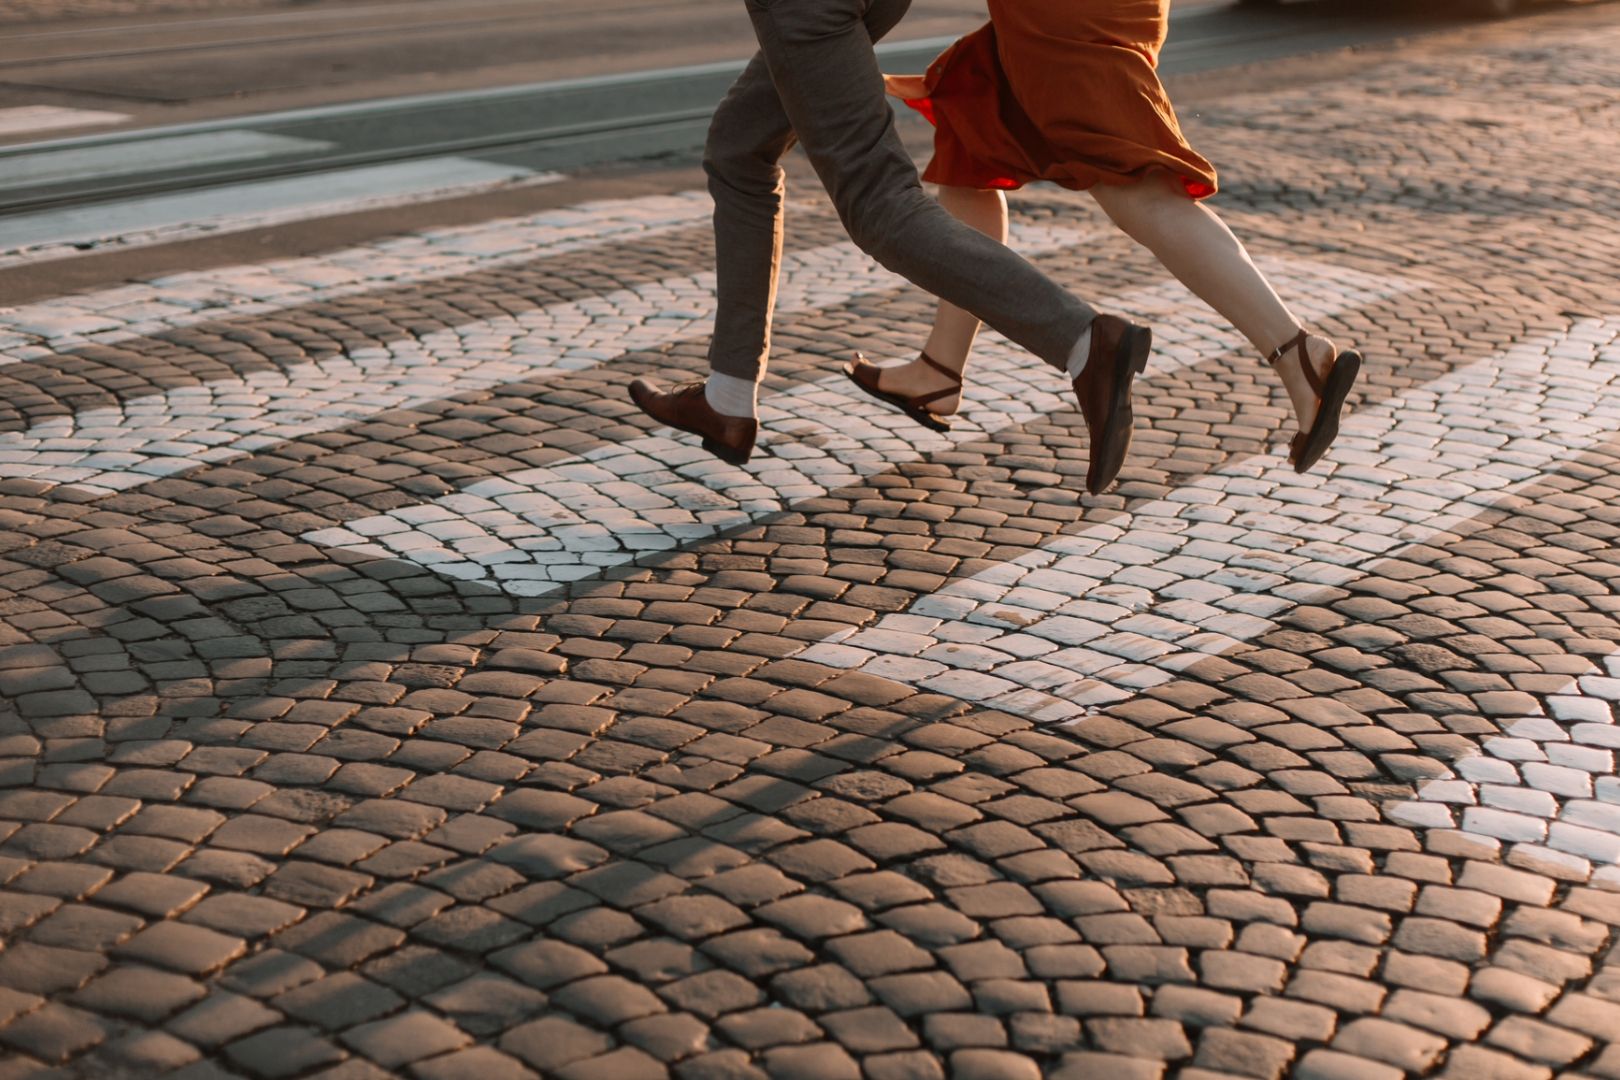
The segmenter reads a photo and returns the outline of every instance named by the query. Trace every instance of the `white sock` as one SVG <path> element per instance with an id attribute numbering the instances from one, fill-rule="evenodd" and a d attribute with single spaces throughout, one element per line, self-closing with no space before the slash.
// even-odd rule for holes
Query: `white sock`
<path id="1" fill-rule="evenodd" d="M 732 417 L 758 418 L 758 382 L 712 371 L 705 384 L 705 397 L 709 406 L 721 415 Z"/>
<path id="2" fill-rule="evenodd" d="M 1088 326 L 1076 342 L 1068 361 L 1066 369 L 1068 377 L 1072 380 L 1079 377 L 1086 367 L 1090 352 L 1092 337 L 1092 328 Z"/>

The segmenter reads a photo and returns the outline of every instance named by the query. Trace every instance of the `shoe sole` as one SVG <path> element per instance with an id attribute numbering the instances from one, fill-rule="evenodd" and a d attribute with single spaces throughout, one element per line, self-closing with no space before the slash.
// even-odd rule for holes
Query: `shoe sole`
<path id="1" fill-rule="evenodd" d="M 1132 438 L 1134 423 L 1131 395 L 1134 378 L 1145 371 L 1152 344 L 1152 328 L 1133 325 L 1122 338 L 1114 354 L 1115 366 L 1113 396 L 1109 408 L 1109 419 L 1091 453 L 1092 458 L 1087 477 L 1087 489 L 1090 494 L 1099 495 L 1113 483 L 1124 463 Z"/>
<path id="2" fill-rule="evenodd" d="M 1317 418 L 1295 457 L 1293 464 L 1296 472 L 1304 473 L 1320 460 L 1338 436 L 1344 404 L 1359 375 L 1363 362 L 1362 355 L 1354 351 L 1346 351 L 1337 358 L 1326 384 Z"/>
<path id="3" fill-rule="evenodd" d="M 702 440 L 701 444 L 704 449 L 729 465 L 740 467 L 746 465 L 751 458 L 752 450 L 737 450 L 704 436 L 697 432 L 689 432 L 693 434 L 699 434 Z"/>

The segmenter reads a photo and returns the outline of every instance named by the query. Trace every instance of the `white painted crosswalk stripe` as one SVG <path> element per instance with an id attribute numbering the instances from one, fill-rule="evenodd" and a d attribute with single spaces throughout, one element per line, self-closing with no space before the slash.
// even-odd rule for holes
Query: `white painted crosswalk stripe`
<path id="1" fill-rule="evenodd" d="M 0 434 L 0 475 L 103 492 L 127 489 L 160 477 L 227 462 L 286 441 L 336 429 L 389 409 L 408 408 L 514 381 L 588 369 L 631 350 L 657 348 L 675 339 L 706 333 L 713 316 L 714 274 L 701 272 L 474 323 L 377 348 L 140 397 L 117 405 L 46 420 L 21 432 Z M 816 310 L 902 286 L 901 281 L 842 242 L 786 255 L 778 306 L 785 313 Z M 1061 250 L 1082 242 L 1090 233 L 1062 226 L 1021 229 L 1020 242 L 1029 251 Z"/>
<path id="2" fill-rule="evenodd" d="M 1620 777 L 1615 776 L 1615 751 L 1620 745 L 1620 653 L 1589 663 L 1589 669 L 1548 696 L 1548 714 L 1507 721 L 1504 734 L 1483 741 L 1479 755 L 1460 760 L 1446 776 L 1421 785 L 1414 800 L 1388 807 L 1390 819 L 1414 827 L 1456 829 L 1504 852 L 1512 863 L 1543 872 L 1620 887 Z"/>
<path id="3" fill-rule="evenodd" d="M 1483 511 L 1538 483 L 1545 471 L 1620 433 L 1620 319 L 1581 321 L 1566 334 L 1518 346 L 1359 412 L 1346 423 L 1332 471 L 1299 477 L 1275 454 L 1235 464 L 1104 525 L 1091 527 L 917 601 L 909 611 L 813 645 L 796 658 L 883 676 L 1042 721 L 1070 722 L 1215 657 L 1239 653 L 1295 606 L 1325 603 L 1411 545 L 1442 543 Z M 1460 762 L 1453 777 L 1423 785 L 1414 801 L 1389 808 L 1392 819 L 1416 826 L 1459 830 L 1511 850 L 1515 862 L 1581 878 L 1598 861 L 1597 877 L 1620 886 L 1620 782 L 1612 776 L 1620 734 L 1620 656 L 1609 657 L 1549 696 L 1551 715 L 1509 720 L 1503 737 L 1486 739 L 1479 757 Z"/>
<path id="4" fill-rule="evenodd" d="M 0 221 L 0 266 L 15 265 L 91 250 L 173 242 L 255 229 L 297 221 L 470 195 L 510 186 L 531 186 L 561 181 L 563 176 L 462 157 L 440 157 L 390 164 L 328 171 L 312 175 L 218 185 L 200 190 L 13 215 Z"/>
<path id="5" fill-rule="evenodd" d="M 370 556 L 411 560 L 448 576 L 489 583 L 517 595 L 545 595 L 566 583 L 786 510 L 795 501 L 814 497 L 969 439 L 1071 407 L 1066 386 L 1034 358 L 992 339 L 977 351 L 960 420 L 950 434 L 932 433 L 853 391 L 842 374 L 831 376 L 762 401 L 763 438 L 759 454 L 744 469 L 724 466 L 698 447 L 696 438 L 666 430 L 622 444 L 608 445 L 556 464 L 474 484 L 462 491 L 427 503 L 305 534 L 306 541 Z M 1152 370 L 1165 371 L 1224 355 L 1240 346 L 1232 335 L 1199 311 L 1182 285 L 1163 282 L 1106 302 L 1104 306 L 1154 319 L 1161 341 Z M 1301 308 L 1310 319 L 1377 302 L 1418 286 L 1402 279 L 1355 274 L 1309 262 L 1277 259 L 1266 268 L 1287 291 L 1313 298 Z M 1023 250 L 1039 245 L 1027 235 L 1018 242 Z"/>
<path id="6" fill-rule="evenodd" d="M 0 310 L 0 365 L 26 361 L 50 362 L 62 351 L 93 345 L 113 345 L 222 320 L 269 314 L 303 305 L 356 296 L 379 289 L 416 285 L 658 236 L 709 221 L 713 204 L 704 192 L 683 193 L 589 202 L 527 215 L 397 237 L 318 255 L 198 271 Z"/>
<path id="7" fill-rule="evenodd" d="M 1620 351 L 1613 345 L 1617 324 L 1593 320 L 1552 341 L 1527 343 L 1362 410 L 1345 423 L 1330 469 L 1296 475 L 1281 454 L 1266 454 L 1234 463 L 1107 523 L 1088 527 L 917 601 L 909 611 L 815 648 L 806 658 L 908 679 L 933 689 L 1048 720 L 1069 719 L 1173 678 L 1177 671 L 1276 628 L 1275 615 L 1316 598 L 1321 586 L 1339 587 L 1366 576 L 1379 560 L 1406 545 L 1425 542 L 1458 527 L 1495 501 L 1537 481 L 1545 470 L 1620 430 Z M 918 640 L 935 642 L 916 660 Z"/>

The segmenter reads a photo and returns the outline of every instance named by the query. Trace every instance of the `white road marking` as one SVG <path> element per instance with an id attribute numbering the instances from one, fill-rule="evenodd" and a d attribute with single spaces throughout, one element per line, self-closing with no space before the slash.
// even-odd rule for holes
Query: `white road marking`
<path id="1" fill-rule="evenodd" d="M 767 398 L 761 405 L 766 434 L 753 461 L 741 469 L 724 466 L 698 447 L 698 439 L 666 429 L 623 444 L 607 445 L 559 463 L 481 482 L 436 500 L 304 535 L 306 541 L 379 557 L 412 560 L 447 576 L 490 583 L 516 595 L 541 595 L 644 555 L 715 535 L 892 467 L 996 430 L 1073 406 L 1068 389 L 1044 364 L 1005 344 L 990 339 L 977 350 L 962 415 L 950 435 L 929 432 L 853 390 L 840 374 Z M 1186 366 L 1240 349 L 1240 342 L 1177 283 L 1169 282 L 1136 290 L 1103 305 L 1153 319 L 1160 339 L 1152 371 Z M 1373 303 L 1417 287 L 1415 283 L 1296 260 L 1267 260 L 1266 269 L 1286 292 L 1312 298 L 1302 309 L 1310 319 Z M 1031 250 L 1031 237 L 1019 237 L 1017 247 Z"/>
<path id="2" fill-rule="evenodd" d="M 323 254 L 193 272 L 0 310 L 0 365 L 23 361 L 51 361 L 58 353 L 87 345 L 112 345 L 222 319 L 268 314 L 297 306 L 362 294 L 383 287 L 404 287 L 660 235 L 708 222 L 714 209 L 705 192 L 594 201 L 528 215 L 392 238 Z"/>
<path id="3" fill-rule="evenodd" d="M 133 246 L 235 232 L 301 220 L 471 194 L 513 184 L 551 183 L 562 179 L 559 174 L 538 174 L 526 169 L 467 158 L 448 157 L 324 172 L 305 176 L 222 185 L 189 192 L 153 196 L 82 207 L 14 215 L 0 221 L 0 266 L 61 257 L 71 249 Z"/>
<path id="4" fill-rule="evenodd" d="M 1520 345 L 1360 411 L 1346 421 L 1328 467 L 1299 476 L 1278 452 L 1240 460 L 1111 520 L 1058 538 L 1035 551 L 918 599 L 908 611 L 821 647 L 812 658 L 870 670 L 889 670 L 910 645 L 887 640 L 891 632 L 972 641 L 973 649 L 948 649 L 903 672 L 921 684 L 1005 709 L 1028 688 L 1048 692 L 1042 719 L 1074 718 L 1092 707 L 1130 698 L 1139 687 L 1170 681 L 1180 669 L 1278 628 L 1272 616 L 1313 599 L 1319 585 L 1338 587 L 1363 577 L 1393 551 L 1447 534 L 1505 495 L 1538 481 L 1543 471 L 1620 430 L 1620 352 L 1612 344 L 1617 324 L 1592 320 L 1555 339 Z M 994 644 L 1010 632 L 1021 649 L 1047 641 L 1036 663 Z"/>
<path id="5" fill-rule="evenodd" d="M 1276 454 L 1234 464 L 1108 522 L 1057 539 L 1036 552 L 954 583 L 863 630 L 835 635 L 795 658 L 880 675 L 1040 721 L 1068 723 L 1214 657 L 1241 653 L 1296 606 L 1330 602 L 1346 585 L 1378 573 L 1379 563 L 1417 544 L 1442 545 L 1489 507 L 1510 503 L 1554 466 L 1620 434 L 1620 318 L 1580 321 L 1569 332 L 1518 346 L 1359 412 L 1346 423 L 1330 469 L 1300 477 Z M 1614 749 L 1620 746 L 1620 654 L 1592 663 L 1549 696 L 1550 718 L 1536 705 L 1447 776 L 1420 786 L 1416 800 L 1388 808 L 1392 819 L 1416 826 L 1463 830 L 1487 845 L 1506 845 L 1512 862 L 1569 877 L 1596 876 L 1620 886 L 1620 779 L 1614 778 Z"/>
<path id="6" fill-rule="evenodd" d="M 1485 846 L 1502 851 L 1510 863 L 1565 879 L 1594 880 L 1620 887 L 1620 778 L 1615 775 L 1615 750 L 1620 744 L 1620 653 L 1587 663 L 1589 668 L 1547 697 L 1551 715 L 1536 715 L 1505 723 L 1505 735 L 1484 739 L 1478 755 L 1462 759 L 1444 775 L 1420 785 L 1415 799 L 1385 808 L 1390 820 L 1416 827 L 1460 830 Z"/>
<path id="7" fill-rule="evenodd" d="M 136 139 L 105 146 L 30 151 L 26 146 L 0 149 L 0 190 L 30 188 L 112 176 L 123 176 L 309 154 L 331 148 L 331 143 L 246 130 L 227 130 L 213 133 L 162 138 Z M 9 233 L 0 232 L 0 244 Z"/>
<path id="8" fill-rule="evenodd" d="M 0 137 L 87 127 L 116 125 L 132 119 L 129 115 L 115 112 L 76 109 L 41 105 L 6 108 L 0 109 Z"/>
<path id="9" fill-rule="evenodd" d="M 631 350 L 660 347 L 673 339 L 707 333 L 713 317 L 714 274 L 702 271 L 515 315 L 480 321 L 387 346 L 136 398 L 117 405 L 46 420 L 20 433 L 0 433 L 0 474 L 109 493 L 207 465 L 218 465 L 286 441 L 338 428 L 388 409 L 411 407 L 512 381 L 587 369 Z M 817 310 L 905 284 L 843 241 L 786 256 L 778 305 L 784 313 Z M 1019 245 L 1027 251 L 1058 250 L 1084 242 L 1092 233 L 1063 227 L 1020 228 Z"/>

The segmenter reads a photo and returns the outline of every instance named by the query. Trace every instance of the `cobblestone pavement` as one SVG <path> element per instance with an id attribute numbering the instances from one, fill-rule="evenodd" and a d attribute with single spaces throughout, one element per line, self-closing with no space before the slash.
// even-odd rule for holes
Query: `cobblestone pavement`
<path id="1" fill-rule="evenodd" d="M 1368 351 L 1372 367 L 1331 467 L 1296 477 L 1279 455 L 1286 401 L 1239 341 L 1076 196 L 1040 190 L 1018 198 L 1018 243 L 1064 282 L 1155 323 L 1162 345 L 1139 391 L 1137 442 L 1115 493 L 1081 498 L 1085 429 L 1049 372 L 993 340 L 976 361 L 965 424 L 945 438 L 846 395 L 832 365 L 855 349 L 898 358 L 917 346 L 930 301 L 854 256 L 820 197 L 800 184 L 762 454 L 747 470 L 723 467 L 627 404 L 628 378 L 700 371 L 711 299 L 705 198 L 682 192 L 427 233 L 324 256 L 183 276 L 0 312 L 0 1038 L 0 1077 L 211 1077 L 892 1080 L 1143 1079 L 1620 1078 L 1620 971 L 1610 959 L 1620 921 L 1620 598 L 1620 287 L 1617 283 L 1620 10 L 1599 8 L 1404 46 L 1352 76 L 1216 102 L 1188 126 L 1226 174 L 1222 207 L 1311 320 Z"/>

